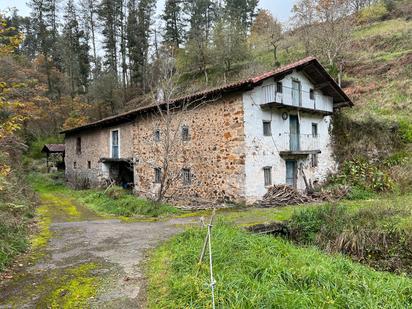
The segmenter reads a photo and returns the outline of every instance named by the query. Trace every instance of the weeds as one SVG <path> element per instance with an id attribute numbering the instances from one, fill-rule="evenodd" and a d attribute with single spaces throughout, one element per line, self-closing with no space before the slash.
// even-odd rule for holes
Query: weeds
<path id="1" fill-rule="evenodd" d="M 400 273 L 405 272 L 412 275 L 412 209 L 410 203 L 410 196 L 405 196 L 402 203 L 396 199 L 389 203 L 382 203 L 376 202 L 370 206 L 357 209 L 349 209 L 342 205 L 328 205 L 315 208 L 302 209 L 296 212 L 289 221 L 291 239 L 301 245 L 314 245 L 328 252 L 338 252 L 346 254 L 379 270 L 394 271 Z"/>
<path id="2" fill-rule="evenodd" d="M 355 263 L 341 256 L 329 256 L 313 248 L 299 248 L 285 240 L 273 237 L 251 234 L 221 222 L 214 226 L 212 240 L 214 256 L 214 271 L 216 282 L 216 299 L 218 308 L 380 308 L 406 308 L 412 301 L 412 280 L 406 277 L 377 272 L 369 268 Z M 195 276 L 197 268 L 196 263 L 205 233 L 204 229 L 193 228 L 187 231 L 162 245 L 153 253 L 148 266 L 149 286 L 149 308 L 210 308 L 211 304 L 207 264 L 201 267 L 199 276 Z"/>
<path id="3" fill-rule="evenodd" d="M 181 213 L 178 209 L 168 204 L 156 203 L 152 201 L 134 196 L 131 192 L 125 190 L 119 187 L 112 187 L 106 192 L 99 190 L 75 190 L 68 188 L 65 184 L 63 174 L 58 174 L 52 175 L 32 174 L 29 178 L 33 186 L 38 192 L 45 193 L 49 193 L 53 192 L 57 194 L 62 194 L 77 200 L 84 205 L 98 213 L 129 217 L 135 216 L 158 217 L 164 215 Z"/>

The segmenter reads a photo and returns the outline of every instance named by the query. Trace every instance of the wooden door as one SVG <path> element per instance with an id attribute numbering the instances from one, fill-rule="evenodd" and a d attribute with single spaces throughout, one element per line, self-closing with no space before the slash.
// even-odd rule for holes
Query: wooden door
<path id="1" fill-rule="evenodd" d="M 293 160 L 286 160 L 286 184 L 294 188 L 297 188 L 297 161 Z"/>
<path id="2" fill-rule="evenodd" d="M 290 150 L 293 151 L 298 151 L 300 148 L 300 135 L 299 120 L 297 116 L 295 115 L 290 115 L 289 120 L 290 118 Z"/>

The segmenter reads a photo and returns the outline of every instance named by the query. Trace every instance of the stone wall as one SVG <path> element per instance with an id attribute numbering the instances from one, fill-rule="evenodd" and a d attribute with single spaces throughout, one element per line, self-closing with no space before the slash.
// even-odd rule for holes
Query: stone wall
<path id="1" fill-rule="evenodd" d="M 104 176 L 104 169 L 103 164 L 99 162 L 101 158 L 107 158 L 111 157 L 110 152 L 110 140 L 111 130 L 119 129 L 120 157 L 125 158 L 133 158 L 133 123 L 127 123 L 111 127 L 84 131 L 74 134 L 66 135 L 65 140 L 65 159 L 66 171 L 65 169 L 66 178 L 71 185 L 78 186 L 85 182 L 89 183 L 92 187 L 98 186 Z M 77 153 L 76 148 L 77 138 L 81 137 L 81 153 Z"/>
<path id="2" fill-rule="evenodd" d="M 245 162 L 244 133 L 242 97 L 238 94 L 229 96 L 214 102 L 209 102 L 186 111 L 180 110 L 173 115 L 162 119 L 157 112 L 141 116 L 136 120 L 134 138 L 134 152 L 138 161 L 135 168 L 135 188 L 138 194 L 153 197 L 157 194 L 160 184 L 154 183 L 155 175 L 155 168 L 164 166 L 165 159 L 170 158 L 168 178 L 172 181 L 170 186 L 165 195 L 188 200 L 193 199 L 213 201 L 243 201 L 245 180 Z M 183 185 L 181 172 L 183 168 L 190 169 L 192 176 L 192 185 Z M 182 141 L 181 130 L 184 125 L 189 129 L 189 141 Z M 160 129 L 160 141 L 155 141 L 154 131 Z M 168 144 L 167 137 L 174 140 Z M 170 151 L 165 151 L 165 147 L 169 145 Z"/>

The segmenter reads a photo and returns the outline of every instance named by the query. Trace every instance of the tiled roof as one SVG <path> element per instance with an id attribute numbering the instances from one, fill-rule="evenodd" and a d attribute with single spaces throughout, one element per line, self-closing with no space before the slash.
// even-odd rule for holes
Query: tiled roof
<path id="1" fill-rule="evenodd" d="M 65 152 L 65 145 L 63 144 L 47 144 L 43 147 L 42 152 L 59 153 Z"/>
<path id="2" fill-rule="evenodd" d="M 331 87 L 336 91 L 343 105 L 354 105 L 344 92 L 322 66 L 314 57 L 307 57 L 298 61 L 261 74 L 247 79 L 242 80 L 219 87 L 208 89 L 189 95 L 178 97 L 168 102 L 161 103 L 161 105 L 166 103 L 173 104 L 181 102 L 190 102 L 194 100 L 205 99 L 214 95 L 243 90 L 251 89 L 266 79 L 278 76 L 299 68 L 312 64 L 316 66 L 317 72 L 323 76 L 329 82 Z M 107 126 L 124 121 L 132 120 L 138 114 L 159 107 L 158 103 L 131 110 L 127 112 L 105 118 L 82 126 L 62 131 L 61 133 L 72 133 L 101 126 Z"/>

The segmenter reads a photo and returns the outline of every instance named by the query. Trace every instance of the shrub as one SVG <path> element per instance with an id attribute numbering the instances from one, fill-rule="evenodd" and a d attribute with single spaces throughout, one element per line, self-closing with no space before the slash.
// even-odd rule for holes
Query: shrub
<path id="1" fill-rule="evenodd" d="M 380 1 L 375 4 L 368 6 L 367 6 L 361 10 L 358 14 L 358 21 L 361 23 L 368 23 L 376 21 L 382 20 L 384 16 L 386 16 L 388 13 L 387 7 L 383 1 Z"/>
<path id="2" fill-rule="evenodd" d="M 354 159 L 356 160 L 347 161 L 343 163 L 338 174 L 332 177 L 331 182 L 333 182 L 354 187 L 355 192 L 365 191 L 363 193 L 372 192 L 382 192 L 393 191 L 395 187 L 395 183 L 387 172 L 383 168 L 379 168 L 377 165 L 370 163 L 363 159 Z"/>

